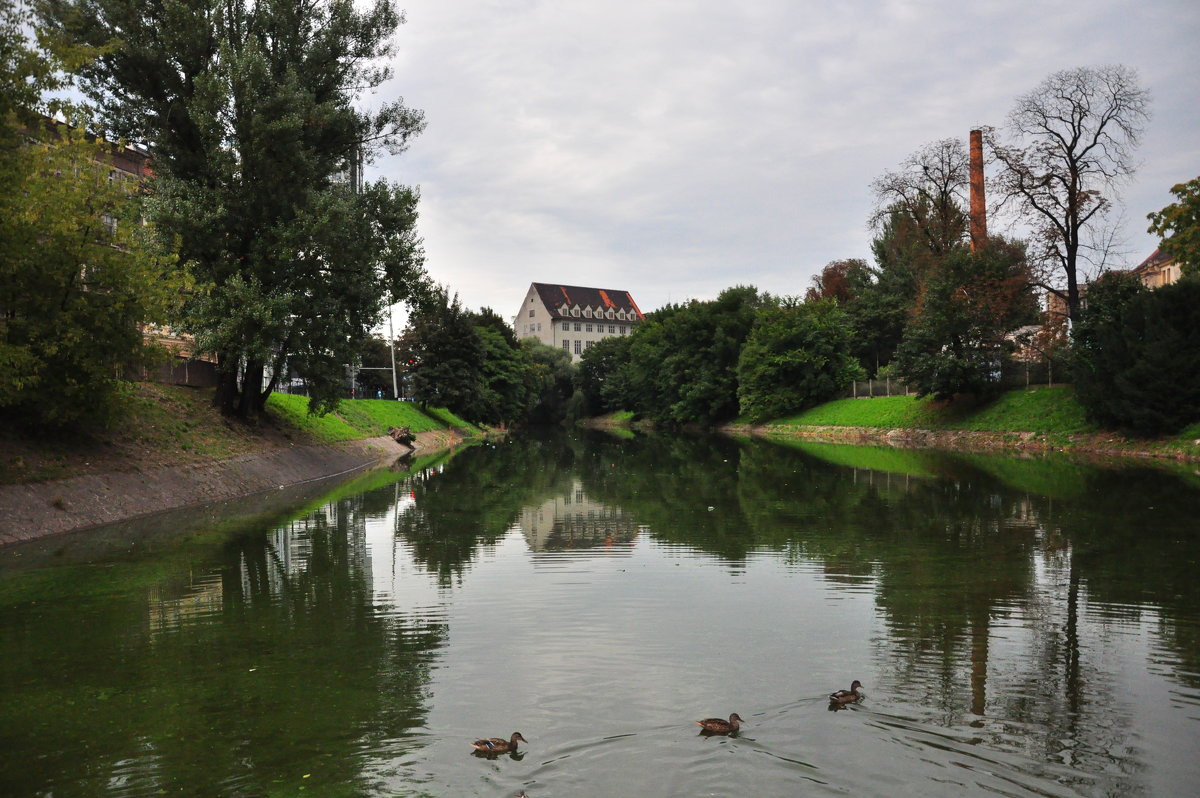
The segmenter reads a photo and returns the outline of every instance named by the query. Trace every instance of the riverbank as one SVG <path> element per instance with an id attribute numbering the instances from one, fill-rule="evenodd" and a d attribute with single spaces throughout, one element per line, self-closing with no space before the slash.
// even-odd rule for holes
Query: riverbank
<path id="1" fill-rule="evenodd" d="M 1010 391 L 987 403 L 964 401 L 941 403 L 909 396 L 834 400 L 794 416 L 759 424 L 736 422 L 720 427 L 726 434 L 808 439 L 821 442 L 917 448 L 935 448 L 985 452 L 1074 452 L 1091 455 L 1164 459 L 1200 463 L 1200 424 L 1194 424 L 1175 435 L 1152 438 L 1139 438 L 1099 429 L 1087 421 L 1069 386 Z M 585 426 L 604 429 L 629 428 L 633 418 L 626 412 L 586 420 Z"/>
<path id="2" fill-rule="evenodd" d="M 123 422 L 106 429 L 46 440 L 9 436 L 0 441 L 0 462 L 5 463 L 0 486 L 0 546 L 147 515 L 347 476 L 416 452 L 424 454 L 454 446 L 484 432 L 444 413 L 427 414 L 411 404 L 369 400 L 346 403 L 338 414 L 317 419 L 301 414 L 304 398 L 287 396 L 273 402 L 267 417 L 254 426 L 224 419 L 212 409 L 205 392 L 172 386 L 142 385 L 127 407 Z M 416 436 L 411 449 L 383 433 L 397 421 L 404 421 Z"/>

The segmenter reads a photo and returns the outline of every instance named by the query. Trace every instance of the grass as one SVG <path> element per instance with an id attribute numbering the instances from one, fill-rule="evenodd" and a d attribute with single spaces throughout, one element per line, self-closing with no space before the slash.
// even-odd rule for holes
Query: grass
<path id="1" fill-rule="evenodd" d="M 333 442 L 385 435 L 391 427 L 409 427 L 414 433 L 447 428 L 474 430 L 473 426 L 445 409 L 423 409 L 415 403 L 376 399 L 343 400 L 336 411 L 323 416 L 309 415 L 308 410 L 308 399 L 303 396 L 275 393 L 268 398 L 267 412 L 280 422 L 294 427 L 323 442 Z"/>
<path id="2" fill-rule="evenodd" d="M 980 405 L 969 402 L 939 403 L 927 397 L 900 396 L 837 400 L 818 406 L 798 415 L 777 420 L 771 426 L 785 427 L 804 426 L 836 426 L 893 429 L 964 430 L 999 432 L 1031 432 L 1043 434 L 1084 434 L 1096 432 L 1096 428 L 1087 422 L 1071 388 L 1065 387 L 1027 389 L 1005 392 L 991 402 Z"/>
<path id="3" fill-rule="evenodd" d="M 259 422 L 248 424 L 224 417 L 211 406 L 212 390 L 150 383 L 134 383 L 120 400 L 111 423 L 50 433 L 25 431 L 0 426 L 0 485 L 39 482 L 92 473 L 107 473 L 219 460 L 281 446 L 334 442 L 386 435 L 389 427 L 409 427 L 414 433 L 452 428 L 470 435 L 479 429 L 446 410 L 423 409 L 415 403 L 376 399 L 343 401 L 336 412 L 322 417 L 308 415 L 307 397 L 275 393 L 268 399 L 267 412 Z"/>

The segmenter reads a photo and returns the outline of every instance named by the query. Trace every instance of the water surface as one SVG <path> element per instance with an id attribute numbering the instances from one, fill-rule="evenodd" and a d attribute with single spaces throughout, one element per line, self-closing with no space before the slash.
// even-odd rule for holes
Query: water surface
<path id="1" fill-rule="evenodd" d="M 701 438 L 546 434 L 468 448 L 434 465 L 399 466 L 280 516 L 174 519 L 151 535 L 134 523 L 0 551 L 0 794 L 25 796 L 276 795 L 642 795 L 1187 795 L 1200 777 L 1200 587 L 1196 579 L 1200 477 L 1186 470 L 1093 467 L 1058 458 L 1016 459 L 895 450 Z M 515 756 L 472 757 L 470 740 L 515 732 L 530 740 Z M 747 721 L 737 737 L 704 737 L 692 720 L 735 712 Z M 832 712 L 824 696 L 855 678 L 867 685 L 863 702 Z"/>

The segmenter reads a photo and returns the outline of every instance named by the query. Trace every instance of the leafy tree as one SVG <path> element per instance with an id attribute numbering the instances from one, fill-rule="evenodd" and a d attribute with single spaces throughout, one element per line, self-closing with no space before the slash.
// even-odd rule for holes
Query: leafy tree
<path id="1" fill-rule="evenodd" d="M 1076 346 L 1079 353 L 1076 378 L 1077 394 L 1090 419 L 1104 426 L 1128 429 L 1138 434 L 1151 435 L 1174 432 L 1200 420 L 1200 280 L 1186 280 L 1151 291 L 1142 289 L 1127 277 L 1095 282 L 1088 290 L 1088 304 L 1076 333 Z"/>
<path id="2" fill-rule="evenodd" d="M 9 420 L 39 426 L 61 426 L 72 422 L 104 420 L 120 388 L 122 370 L 142 364 L 149 353 L 142 334 L 143 325 L 164 322 L 183 285 L 182 276 L 149 229 L 140 224 L 139 196 L 120 180 L 110 180 L 111 146 L 69 125 L 51 123 L 37 111 L 51 109 L 42 99 L 43 92 L 61 87 L 62 61 L 25 38 L 26 17 L 9 6 L 0 10 L 0 199 L 0 410 Z"/>
<path id="3" fill-rule="evenodd" d="M 810 302 L 825 299 L 831 299 L 843 304 L 850 302 L 855 298 L 856 283 L 851 275 L 863 272 L 868 268 L 865 262 L 859 259 L 835 260 L 827 264 L 820 273 L 812 278 L 812 285 L 806 293 L 805 299 Z"/>
<path id="4" fill-rule="evenodd" d="M 913 317 L 896 352 L 896 368 L 918 392 L 944 401 L 959 393 L 982 395 L 996 388 L 1002 357 L 1008 346 L 1004 335 L 1014 328 L 1037 318 L 1036 302 L 1028 289 L 1029 278 L 1023 245 L 992 236 L 987 245 L 974 253 L 961 246 L 942 259 L 923 283 Z"/>
<path id="5" fill-rule="evenodd" d="M 531 399 L 526 420 L 532 423 L 547 424 L 561 422 L 568 414 L 568 404 L 574 393 L 577 367 L 565 350 L 543 344 L 535 338 L 526 338 L 519 342 L 524 355 L 530 365 L 526 372 L 528 393 Z"/>
<path id="6" fill-rule="evenodd" d="M 863 370 L 850 350 L 852 331 L 849 318 L 831 299 L 797 305 L 790 304 L 758 310 L 753 329 L 741 353 L 738 365 L 738 394 L 741 412 L 757 422 L 782 416 L 832 398 L 853 380 L 861 376 Z"/>
<path id="7" fill-rule="evenodd" d="M 1117 65 L 1054 72 L 1028 94 L 1019 97 L 1008 117 L 1008 128 L 1015 143 L 1005 143 L 989 130 L 992 153 L 1000 168 L 995 185 L 1004 201 L 1014 202 L 1023 221 L 1032 228 L 1034 248 L 1031 254 L 1038 284 L 1064 298 L 1072 322 L 1079 321 L 1081 268 L 1088 263 L 1101 267 L 1110 241 L 1106 222 L 1120 184 L 1136 170 L 1133 155 L 1149 116 L 1149 94 L 1139 86 L 1135 70 Z"/>
<path id="8" fill-rule="evenodd" d="M 40 15 L 61 39 L 98 46 L 117 39 L 122 43 L 81 69 L 84 89 L 99 105 L 106 128 L 119 136 L 151 145 L 155 166 L 153 218 L 180 242 L 181 257 L 191 264 L 199 283 L 188 311 L 188 326 L 201 348 L 217 354 L 221 379 L 214 400 L 226 412 L 255 416 L 289 363 L 309 384 L 315 408 L 331 407 L 340 395 L 346 370 L 390 303 L 403 300 L 420 289 L 422 251 L 415 233 L 417 191 L 381 181 L 357 188 L 340 176 L 360 171 L 362 159 L 383 146 L 396 153 L 424 126 L 421 114 L 396 101 L 371 114 L 355 110 L 355 100 L 390 77 L 379 61 L 390 53 L 388 41 L 404 18 L 385 0 L 369 5 L 323 0 L 300 4 L 283 0 L 147 4 L 130 0 L 43 0 Z"/>
<path id="9" fill-rule="evenodd" d="M 629 360 L 631 336 L 614 336 L 599 341 L 583 353 L 578 368 L 578 381 L 583 403 L 582 412 L 588 417 L 625 409 L 627 388 L 622 384 L 626 377 L 625 366 Z"/>
<path id="10" fill-rule="evenodd" d="M 742 347 L 753 325 L 755 309 L 762 300 L 754 287 L 738 286 L 724 291 L 712 302 L 691 301 L 687 306 L 670 306 L 650 315 L 633 336 L 630 346 L 630 359 L 624 375 L 634 407 L 629 408 L 661 423 L 673 425 L 694 424 L 710 425 L 737 416 L 737 365 Z"/>
<path id="11" fill-rule="evenodd" d="M 483 404 L 484 377 L 482 367 L 485 347 L 476 329 L 476 317 L 462 307 L 457 295 L 451 296 L 446 288 L 430 289 L 428 296 L 416 305 L 411 314 L 397 354 L 407 364 L 413 399 L 423 404 L 446 408 L 470 420 Z"/>
<path id="12" fill-rule="evenodd" d="M 1161 250 L 1179 262 L 1183 275 L 1200 275 L 1200 176 L 1190 181 L 1178 184 L 1171 189 L 1178 201 L 1148 216 L 1152 223 L 1148 231 L 1162 237 Z"/>

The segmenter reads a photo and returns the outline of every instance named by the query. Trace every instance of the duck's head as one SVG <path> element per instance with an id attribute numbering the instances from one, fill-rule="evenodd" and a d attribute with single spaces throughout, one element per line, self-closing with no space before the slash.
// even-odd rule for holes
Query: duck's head
<path id="1" fill-rule="evenodd" d="M 514 732 L 511 738 L 510 742 L 514 743 L 518 741 L 528 744 L 528 741 L 523 736 L 520 732 Z"/>
<path id="2" fill-rule="evenodd" d="M 732 713 L 729 719 L 732 724 L 740 723 L 744 722 L 740 716 L 736 713 Z"/>
<path id="3" fill-rule="evenodd" d="M 851 685 L 850 692 L 854 692 L 854 693 L 858 692 L 863 685 L 859 680 L 854 680 Z"/>

